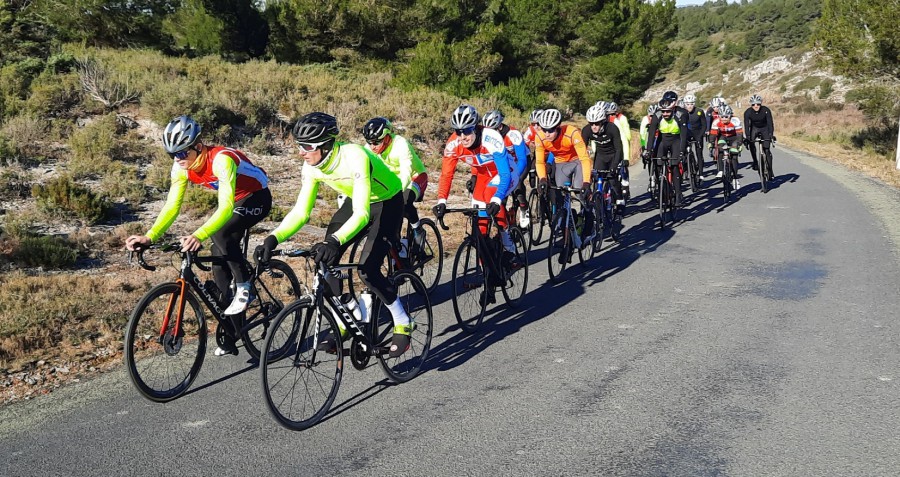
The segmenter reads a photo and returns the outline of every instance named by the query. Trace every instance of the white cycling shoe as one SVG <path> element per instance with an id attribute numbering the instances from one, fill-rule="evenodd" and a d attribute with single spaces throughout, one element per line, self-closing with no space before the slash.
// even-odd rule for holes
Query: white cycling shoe
<path id="1" fill-rule="evenodd" d="M 251 300 L 249 283 L 236 284 L 235 294 L 234 298 L 230 305 L 223 313 L 223 315 L 236 315 L 242 313 L 247 309 L 248 305 Z"/>

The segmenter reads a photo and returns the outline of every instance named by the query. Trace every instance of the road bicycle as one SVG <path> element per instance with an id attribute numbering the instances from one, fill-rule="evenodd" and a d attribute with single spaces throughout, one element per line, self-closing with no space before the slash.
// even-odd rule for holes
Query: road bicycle
<path id="1" fill-rule="evenodd" d="M 698 157 L 695 151 L 699 151 L 699 147 L 696 139 L 692 136 L 690 136 L 688 142 L 687 154 L 688 176 L 692 192 L 696 193 L 702 187 L 702 173 L 703 169 L 702 162 L 702 156 Z"/>
<path id="2" fill-rule="evenodd" d="M 611 184 L 613 177 L 612 171 L 606 170 L 592 172 L 594 180 L 595 190 L 591 197 L 596 225 L 596 232 L 593 244 L 595 251 L 600 251 L 606 238 L 610 238 L 615 242 L 619 242 L 622 225 L 622 214 L 617 202 L 620 198 Z"/>
<path id="3" fill-rule="evenodd" d="M 223 257 L 202 257 L 193 252 L 180 252 L 181 245 L 173 243 L 150 246 L 165 253 L 174 252 L 181 260 L 179 276 L 175 281 L 159 284 L 148 291 L 139 301 L 128 322 L 125 335 L 124 358 L 130 379 L 143 397 L 158 402 L 167 402 L 180 396 L 187 391 L 199 373 L 205 357 L 207 342 L 207 324 L 203 307 L 216 319 L 216 343 L 222 347 L 227 333 L 240 337 L 244 348 L 253 359 L 259 359 L 263 342 L 270 335 L 271 320 L 302 293 L 301 285 L 290 266 L 280 260 L 273 260 L 264 265 L 257 263 L 250 278 L 252 300 L 243 314 L 228 318 L 222 314 L 230 301 L 229 297 L 223 296 L 212 280 L 203 281 L 194 273 L 193 266 L 209 272 L 211 264 L 227 266 Z M 157 268 L 144 260 L 144 249 L 133 252 L 142 268 L 153 271 Z M 242 247 L 246 254 L 246 235 Z M 279 352 L 279 346 L 274 346 L 272 351 Z"/>
<path id="4" fill-rule="evenodd" d="M 668 221 L 674 224 L 676 218 L 676 194 L 675 187 L 680 187 L 680 184 L 675 184 L 674 179 L 674 168 L 679 166 L 680 161 L 676 158 L 666 157 L 660 158 L 652 158 L 651 161 L 654 165 L 654 169 L 656 173 L 656 182 L 658 189 L 656 196 L 658 207 L 660 228 L 665 229 Z"/>
<path id="5" fill-rule="evenodd" d="M 495 302 L 495 288 L 500 287 L 507 306 L 516 307 L 526 292 L 528 277 L 527 247 L 523 232 L 517 227 L 509 227 L 509 233 L 515 252 L 506 252 L 501 242 L 500 234 L 502 229 L 483 207 L 446 209 L 445 213 L 460 213 L 468 217 L 470 223 L 469 230 L 458 248 L 454 259 L 452 280 L 453 286 L 452 302 L 457 321 L 463 331 L 473 333 L 480 328 L 488 305 Z M 498 232 L 492 236 L 482 233 L 478 223 L 488 221 L 487 234 L 494 228 Z M 449 230 L 441 216 L 440 225 L 445 230 Z"/>
<path id="6" fill-rule="evenodd" d="M 314 278 L 311 291 L 285 307 L 274 320 L 264 347 L 265 352 L 260 360 L 261 384 L 267 409 L 279 425 L 292 430 L 304 430 L 318 423 L 329 411 L 337 395 L 343 375 L 344 357 L 348 355 L 353 366 L 359 370 L 366 369 L 372 357 L 376 358 L 386 376 L 393 382 L 400 383 L 408 381 L 420 373 L 430 351 L 433 329 L 432 307 L 424 284 L 419 276 L 409 271 L 398 271 L 387 277 L 396 288 L 399 299 L 410 318 L 412 328 L 409 350 L 397 357 L 390 357 L 390 350 L 394 326 L 392 315 L 376 296 L 372 297 L 371 308 L 362 306 L 356 316 L 344 296 L 336 296 L 325 281 L 332 276 L 345 281 L 361 264 L 339 264 L 332 267 L 316 264 L 307 250 L 282 251 L 284 256 L 304 258 L 305 267 Z"/>
<path id="7" fill-rule="evenodd" d="M 434 222 L 429 218 L 420 218 L 418 236 L 407 223 L 405 237 L 401 239 L 399 243 L 394 243 L 386 259 L 386 264 L 383 269 L 388 276 L 396 271 L 410 271 L 420 276 L 428 292 L 432 293 L 439 284 L 444 262 L 444 248 L 441 234 Z M 355 262 L 359 257 L 366 241 L 366 235 L 361 233 L 356 235 L 361 239 L 355 240 L 350 250 L 350 261 Z M 350 285 L 352 293 L 355 282 L 351 276 Z"/>
<path id="8" fill-rule="evenodd" d="M 772 160 L 771 149 L 765 151 L 762 146 L 764 140 L 761 135 L 757 135 L 755 139 L 758 160 L 758 167 L 757 167 L 760 179 L 761 189 L 763 193 L 767 193 L 769 189 L 769 182 L 774 180 L 774 174 L 772 171 Z"/>
<path id="9" fill-rule="evenodd" d="M 738 154 L 738 150 L 732 150 L 725 139 L 719 139 L 716 144 L 718 151 L 718 157 L 721 162 L 722 160 L 722 178 L 723 200 L 727 202 L 729 200 L 734 188 L 733 182 L 736 178 L 736 172 L 733 168 L 732 162 L 731 160 L 733 155 Z"/>
<path id="10" fill-rule="evenodd" d="M 594 249 L 595 227 L 589 224 L 589 230 L 585 230 L 588 208 L 578 196 L 582 194 L 582 189 L 571 188 L 570 182 L 561 187 L 550 186 L 549 190 L 557 190 L 562 192 L 562 202 L 551 224 L 550 244 L 548 248 L 548 269 L 551 281 L 557 283 L 561 281 L 560 276 L 565 270 L 576 250 L 577 250 L 581 265 L 594 256 Z M 572 204 L 574 200 L 579 206 L 577 210 L 573 210 Z"/>

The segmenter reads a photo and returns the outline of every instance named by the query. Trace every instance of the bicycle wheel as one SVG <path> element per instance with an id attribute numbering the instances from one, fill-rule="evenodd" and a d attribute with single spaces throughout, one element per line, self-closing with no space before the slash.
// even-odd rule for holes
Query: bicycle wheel
<path id="1" fill-rule="evenodd" d="M 564 271 L 568 264 L 569 256 L 571 252 L 571 244 L 570 228 L 568 224 L 560 227 L 559 230 L 553 230 L 555 225 L 551 222 L 551 234 L 549 235 L 548 256 L 548 269 L 551 281 L 555 283 L 561 281 L 560 276 Z"/>
<path id="2" fill-rule="evenodd" d="M 410 258 L 413 264 L 413 269 L 416 274 L 420 276 L 428 293 L 433 293 L 440 281 L 444 259 L 444 251 L 442 239 L 440 232 L 434 221 L 428 218 L 421 218 L 420 223 L 421 232 L 425 233 L 424 243 L 421 248 L 413 244 Z"/>
<path id="3" fill-rule="evenodd" d="M 688 157 L 687 159 L 689 171 L 689 180 L 691 188 L 692 193 L 695 193 L 699 190 L 697 182 L 698 182 L 698 172 L 696 168 L 696 162 L 694 157 L 693 148 L 689 148 Z"/>
<path id="4" fill-rule="evenodd" d="M 486 285 L 486 276 L 483 263 L 479 255 L 477 247 L 472 238 L 468 237 L 459 245 L 454 261 L 453 274 L 453 292 L 452 301 L 455 315 L 458 323 L 463 330 L 470 333 L 475 332 L 481 324 L 483 320 L 487 304 L 489 292 Z"/>
<path id="5" fill-rule="evenodd" d="M 665 176 L 661 174 L 659 182 L 658 205 L 660 228 L 665 230 L 666 224 L 665 216 L 666 212 L 666 202 L 669 194 L 668 190 L 671 186 Z"/>
<path id="6" fill-rule="evenodd" d="M 313 426 L 327 414 L 337 394 L 343 371 L 343 345 L 338 345 L 334 350 L 322 350 L 316 349 L 326 338 L 340 336 L 338 326 L 331 314 L 315 310 L 313 303 L 307 296 L 288 305 L 274 320 L 264 346 L 265 351 L 260 361 L 261 382 L 267 408 L 278 423 L 291 430 L 302 430 Z M 272 352 L 287 341 L 289 345 L 285 353 L 280 355 Z"/>
<path id="7" fill-rule="evenodd" d="M 525 234 L 517 227 L 510 227 L 510 237 L 516 249 L 514 260 L 510 263 L 504 263 L 501 265 L 506 272 L 502 293 L 506 302 L 511 308 L 515 308 L 519 304 L 527 289 L 528 273 L 527 246 L 525 242 Z"/>
<path id="8" fill-rule="evenodd" d="M 602 192 L 598 193 L 595 193 L 592 200 L 595 216 L 595 224 L 596 234 L 594 238 L 593 252 L 596 253 L 602 250 L 604 241 L 609 235 L 608 218 Z"/>
<path id="9" fill-rule="evenodd" d="M 528 204 L 531 218 L 531 226 L 529 230 L 532 245 L 540 244 L 543 237 L 544 227 L 546 219 L 544 212 L 544 209 L 538 190 L 532 189 L 529 194 Z"/>
<path id="10" fill-rule="evenodd" d="M 250 303 L 246 312 L 245 324 L 241 336 L 245 348 L 254 359 L 259 359 L 261 348 L 265 342 L 272 321 L 284 307 L 298 299 L 302 293 L 301 286 L 291 267 L 282 261 L 272 259 L 269 263 L 268 268 L 260 273 L 253 282 L 251 292 L 257 299 Z M 285 351 L 290 342 L 286 341 L 279 346 L 274 347 L 272 352 L 279 354 Z"/>
<path id="11" fill-rule="evenodd" d="M 764 154 L 766 158 L 768 178 L 769 181 L 774 181 L 775 176 L 773 170 L 773 157 L 770 151 Z"/>
<path id="12" fill-rule="evenodd" d="M 188 389 L 196 378 L 204 360 L 207 340 L 207 328 L 200 302 L 190 290 L 173 281 L 155 286 L 143 296 L 135 308 L 126 328 L 124 351 L 124 358 L 129 377 L 142 396 L 156 402 L 167 402 L 180 396 Z M 176 327 L 179 310 L 184 307 L 178 331 Z"/>
<path id="13" fill-rule="evenodd" d="M 727 201 L 730 197 L 732 189 L 732 174 L 731 169 L 730 158 L 726 156 L 723 162 L 723 175 L 722 179 L 723 183 L 723 190 L 724 200 Z"/>
<path id="14" fill-rule="evenodd" d="M 768 193 L 768 174 L 765 156 L 765 154 L 759 154 L 759 159 L 757 164 L 757 168 L 760 180 L 760 186 L 763 193 Z"/>
<path id="15" fill-rule="evenodd" d="M 579 238 L 582 240 L 581 245 L 578 249 L 579 262 L 582 266 L 586 266 L 586 262 L 593 256 L 593 241 L 583 239 L 590 236 L 591 231 L 585 230 L 586 220 L 586 212 L 583 210 L 578 214 L 579 224 L 576 224 L 575 233 L 580 234 Z M 575 237 L 572 238 L 573 246 L 575 246 Z M 590 228 L 594 228 L 592 224 Z"/>
<path id="16" fill-rule="evenodd" d="M 350 249 L 348 263 L 357 263 L 360 259 L 368 237 L 364 236 L 356 239 Z M 347 283 L 349 293 L 354 296 L 358 296 L 357 287 L 362 281 L 359 276 L 359 269 L 348 274 Z M 382 273 L 386 276 L 390 276 L 394 271 L 394 261 L 389 252 L 382 267 Z"/>
<path id="17" fill-rule="evenodd" d="M 414 325 L 409 348 L 405 353 L 395 358 L 389 356 L 394 324 L 391 313 L 383 306 L 378 306 L 370 330 L 374 338 L 373 342 L 377 351 L 376 355 L 386 376 L 393 381 L 399 383 L 409 381 L 419 373 L 429 353 L 433 330 L 433 316 L 431 304 L 423 282 L 417 275 L 402 270 L 391 277 L 397 292 L 398 297 Z"/>

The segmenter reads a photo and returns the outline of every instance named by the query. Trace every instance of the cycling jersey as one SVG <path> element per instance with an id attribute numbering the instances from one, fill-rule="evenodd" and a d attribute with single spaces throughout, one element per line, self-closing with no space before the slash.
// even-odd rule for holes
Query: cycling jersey
<path id="1" fill-rule="evenodd" d="M 695 138 L 699 134 L 703 134 L 707 131 L 708 127 L 706 120 L 706 116 L 702 110 L 696 109 L 694 111 L 689 113 L 687 125 L 690 132 Z"/>
<path id="2" fill-rule="evenodd" d="M 590 124 L 586 125 L 582 130 L 582 135 L 589 145 L 589 150 L 593 149 L 593 170 L 605 170 L 617 167 L 624 157 L 621 136 L 617 127 L 614 123 L 608 122 L 600 126 L 600 131 L 594 133 Z M 612 166 L 602 167 L 598 166 L 601 161 L 607 164 L 612 164 Z"/>
<path id="3" fill-rule="evenodd" d="M 184 169 L 174 162 L 171 171 L 171 186 L 165 203 L 157 219 L 149 231 L 145 234 L 152 241 L 158 240 L 168 229 L 179 214 L 187 184 L 191 182 L 219 192 L 217 210 L 192 234 L 200 241 L 206 240 L 227 223 L 233 214 L 235 202 L 268 187 L 268 179 L 264 170 L 254 165 L 241 151 L 224 147 L 204 147 L 200 153 L 196 162 L 200 164 L 196 169 Z"/>
<path id="4" fill-rule="evenodd" d="M 739 119 L 733 117 L 728 121 L 724 121 L 720 118 L 716 118 L 712 123 L 710 129 L 710 135 L 713 136 L 731 137 L 739 135 L 743 135 L 743 128 Z"/>
<path id="5" fill-rule="evenodd" d="M 710 107 L 707 111 L 706 115 L 707 117 L 707 134 L 711 127 L 714 120 L 718 119 L 719 115 L 717 108 L 712 108 Z"/>
<path id="6" fill-rule="evenodd" d="M 477 138 L 471 147 L 467 148 L 462 145 L 461 138 L 454 132 L 448 140 L 443 155 L 442 170 L 439 182 L 438 193 L 439 202 L 446 202 L 458 162 L 462 161 L 471 166 L 473 174 L 479 176 L 476 183 L 483 184 L 485 179 L 496 189 L 491 200 L 497 203 L 501 203 L 509 193 L 512 175 L 510 166 L 511 160 L 503 139 L 498 131 L 478 125 L 476 130 Z"/>
<path id="7" fill-rule="evenodd" d="M 410 188 L 414 176 L 426 172 L 425 166 L 408 140 L 399 135 L 391 134 L 391 140 L 389 145 L 378 155 L 386 166 L 395 174 L 397 175 L 401 182 L 401 190 L 405 191 Z M 372 151 L 372 145 L 366 144 L 366 149 Z"/>
<path id="8" fill-rule="evenodd" d="M 384 163 L 380 157 L 360 145 L 336 142 L 332 150 L 319 167 L 304 162 L 301 171 L 302 178 L 300 191 L 295 206 L 285 217 L 280 225 L 271 233 L 280 243 L 293 235 L 308 222 L 312 210 L 315 205 L 319 184 L 324 183 L 339 193 L 348 196 L 352 202 L 352 215 L 332 234 L 341 245 L 345 244 L 364 228 L 370 221 L 370 205 L 393 198 L 402 189 L 401 180 Z"/>
<path id="9" fill-rule="evenodd" d="M 535 148 L 535 140 L 536 134 L 538 127 L 536 124 L 530 124 L 524 132 L 523 134 L 523 138 L 527 147 L 531 148 Z"/>
<path id="10" fill-rule="evenodd" d="M 535 154 L 537 175 L 541 178 L 547 178 L 546 163 L 546 156 L 549 151 L 555 156 L 555 163 L 559 164 L 579 160 L 582 165 L 582 171 L 584 182 L 590 182 L 591 160 L 589 156 L 580 130 L 574 126 L 568 125 L 561 125 L 554 141 L 547 141 L 545 133 L 541 130 L 536 131 L 536 149 Z"/>
<path id="11" fill-rule="evenodd" d="M 683 153 L 685 150 L 687 142 L 687 127 L 683 121 L 687 118 L 684 116 L 680 116 L 678 111 L 675 111 L 669 119 L 664 119 L 659 112 L 651 119 L 648 128 L 648 138 L 656 138 L 656 134 L 659 133 L 659 140 L 654 140 L 653 144 L 648 144 L 647 150 L 651 151 L 651 154 L 656 154 L 660 144 L 664 138 L 674 138 L 678 144 L 674 147 L 675 155 Z"/>
<path id="12" fill-rule="evenodd" d="M 766 132 L 770 136 L 774 134 L 774 124 L 771 111 L 765 106 L 761 106 L 758 111 L 754 111 L 752 107 L 747 109 L 744 114 L 744 119 L 745 127 L 749 130 Z"/>
<path id="13" fill-rule="evenodd" d="M 647 115 L 642 118 L 639 128 L 639 134 L 640 138 L 641 146 L 645 148 L 647 147 L 648 133 L 648 128 L 650 123 L 653 116 L 651 115 Z"/>
<path id="14" fill-rule="evenodd" d="M 629 123 L 627 117 L 621 113 L 609 116 L 613 119 L 615 125 L 618 129 L 621 136 L 622 149 L 622 155 L 623 159 L 629 159 L 630 157 L 631 132 Z"/>

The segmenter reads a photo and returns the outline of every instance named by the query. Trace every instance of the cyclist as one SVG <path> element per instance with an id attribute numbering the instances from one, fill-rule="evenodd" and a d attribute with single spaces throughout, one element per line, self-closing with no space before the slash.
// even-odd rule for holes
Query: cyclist
<path id="1" fill-rule="evenodd" d="M 739 119 L 733 117 L 733 109 L 729 106 L 725 105 L 719 107 L 719 117 L 712 122 L 710 132 L 710 143 L 715 145 L 719 138 L 725 139 L 732 152 L 731 159 L 732 170 L 734 171 L 733 188 L 736 190 L 740 188 L 740 184 L 737 173 L 738 167 L 738 157 L 741 151 L 741 146 L 743 142 L 743 128 Z M 716 177 L 721 178 L 723 174 L 724 167 L 721 160 L 718 156 L 717 152 L 717 162 L 719 171 Z M 718 147 L 713 146 L 716 151 Z"/>
<path id="2" fill-rule="evenodd" d="M 762 96 L 755 94 L 750 97 L 750 107 L 744 112 L 744 125 L 747 131 L 747 135 L 745 142 L 750 152 L 753 162 L 752 166 L 753 170 L 758 170 L 758 163 L 755 139 L 760 136 L 763 139 L 762 144 L 763 151 L 767 154 L 771 154 L 770 149 L 771 140 L 775 140 L 774 133 L 774 126 L 772 114 L 769 108 L 762 105 Z"/>
<path id="3" fill-rule="evenodd" d="M 617 126 L 613 121 L 614 111 L 611 103 L 601 102 L 588 109 L 586 116 L 588 124 L 582 128 L 581 133 L 584 139 L 588 144 L 588 150 L 592 151 L 593 163 L 593 170 L 598 172 L 609 171 L 617 171 L 620 164 L 624 157 L 623 153 L 622 138 Z M 617 197 L 617 206 L 624 207 L 625 201 L 622 192 L 622 186 L 618 179 L 618 174 L 613 174 L 611 185 Z"/>
<path id="4" fill-rule="evenodd" d="M 687 140 L 687 133 L 686 116 L 680 116 L 676 111 L 676 101 L 665 97 L 658 102 L 659 110 L 648 125 L 648 138 L 655 138 L 658 131 L 659 136 L 655 142 L 648 147 L 644 154 L 645 159 L 665 157 L 677 158 L 682 163 Z M 680 206 L 682 202 L 681 179 L 681 171 L 679 166 L 672 167 L 673 173 L 672 184 L 675 192 L 676 200 L 675 207 Z"/>
<path id="5" fill-rule="evenodd" d="M 580 130 L 574 126 L 562 124 L 562 116 L 560 111 L 556 109 L 546 109 L 539 119 L 539 130 L 536 135 L 535 161 L 537 174 L 539 179 L 539 190 L 542 195 L 547 195 L 548 189 L 547 158 L 548 153 L 552 153 L 554 157 L 553 168 L 556 187 L 563 187 L 567 183 L 572 187 L 580 186 L 582 191 L 582 200 L 587 201 L 585 196 L 590 189 L 592 163 Z M 562 196 L 559 192 L 550 196 L 552 203 L 560 204 Z M 561 225 L 561 221 L 555 221 L 554 228 Z"/>
<path id="6" fill-rule="evenodd" d="M 622 175 L 621 184 L 622 188 L 620 197 L 630 197 L 629 188 L 629 171 L 628 167 L 630 163 L 630 159 L 631 131 L 628 119 L 621 110 L 621 108 L 614 102 L 610 102 L 609 107 L 611 112 L 610 117 L 610 121 L 614 123 L 619 130 L 621 138 L 624 167 L 622 170 Z"/>
<path id="7" fill-rule="evenodd" d="M 706 136 L 709 137 L 710 130 L 713 121 L 719 117 L 719 111 L 721 107 L 726 105 L 723 97 L 715 97 L 710 100 L 709 107 L 706 112 L 707 120 L 707 127 Z M 710 140 L 707 144 L 709 151 L 709 157 L 715 160 L 715 146 Z"/>
<path id="8" fill-rule="evenodd" d="M 687 123 L 689 132 L 689 136 L 696 140 L 694 153 L 698 161 L 700 166 L 698 174 L 702 175 L 703 162 L 702 155 L 703 141 L 708 129 L 707 119 L 706 115 L 702 110 L 695 107 L 696 97 L 692 94 L 687 94 L 684 99 L 685 108 L 688 113 L 688 119 Z"/>
<path id="9" fill-rule="evenodd" d="M 505 118 L 500 110 L 491 110 L 482 117 L 481 122 L 484 127 L 498 131 L 503 138 L 505 146 L 512 161 L 510 165 L 513 170 L 510 189 L 514 191 L 513 195 L 521 211 L 517 215 L 521 227 L 527 227 L 530 221 L 525 192 L 525 176 L 528 172 L 529 152 L 521 132 L 503 122 Z"/>
<path id="10" fill-rule="evenodd" d="M 420 247 L 424 241 L 424 231 L 420 228 L 418 211 L 415 206 L 415 202 L 421 202 L 428 184 L 428 176 L 424 165 L 410 142 L 405 138 L 395 133 L 393 125 L 386 117 L 376 117 L 369 120 L 363 127 L 362 132 L 366 142 L 366 148 L 377 154 L 388 168 L 397 175 L 401 182 L 401 189 L 403 193 L 405 206 L 404 215 L 407 219 L 413 232 L 413 238 Z"/>
<path id="11" fill-rule="evenodd" d="M 256 250 L 258 260 L 267 261 L 278 244 L 292 236 L 308 222 L 320 184 L 324 184 L 347 197 L 327 226 L 325 239 L 310 249 L 317 263 L 333 265 L 358 234 L 364 233 L 367 239 L 361 255 L 360 275 L 363 283 L 379 297 L 391 313 L 394 323 L 392 341 L 389 353 L 391 357 L 398 357 L 408 350 L 413 327 L 394 287 L 380 269 L 392 244 L 398 240 L 404 209 L 401 179 L 392 172 L 376 154 L 359 145 L 336 141 L 339 130 L 335 117 L 321 112 L 313 112 L 300 118 L 293 127 L 292 134 L 304 162 L 301 170 L 302 180 L 297 202 L 294 207 Z M 319 345 L 320 350 L 330 351 L 339 346 L 337 337 L 331 336 Z M 340 295 L 340 282 L 333 276 L 327 282 L 332 293 Z M 341 341 L 349 335 L 349 331 L 340 328 Z"/>
<path id="12" fill-rule="evenodd" d="M 212 239 L 212 255 L 226 258 L 227 266 L 213 265 L 213 274 L 216 285 L 223 293 L 229 290 L 233 279 L 235 288 L 233 299 L 223 313 L 231 316 L 234 329 L 226 333 L 226 343 L 215 351 L 216 356 L 238 353 L 235 344 L 240 321 L 237 316 L 244 312 L 251 300 L 249 279 L 251 271 L 247 269 L 241 250 L 241 242 L 246 231 L 266 217 L 271 209 L 272 197 L 268 187 L 268 177 L 262 169 L 256 166 L 240 151 L 226 147 L 205 145 L 201 140 L 202 127 L 191 117 L 182 115 L 169 122 L 163 132 L 163 147 L 174 161 L 171 171 L 171 186 L 165 203 L 153 226 L 143 235 L 132 235 L 126 239 L 126 249 L 131 250 L 148 246 L 162 237 L 178 216 L 187 186 L 189 182 L 217 191 L 218 203 L 216 211 L 192 234 L 180 237 L 183 252 L 199 250 L 203 241 Z"/>
<path id="13" fill-rule="evenodd" d="M 649 157 L 645 157 L 644 153 L 648 147 L 648 143 L 649 123 L 656 115 L 659 109 L 658 104 L 652 104 L 648 106 L 647 115 L 642 118 L 639 128 L 639 133 L 641 145 L 641 155 L 643 159 L 644 167 L 648 170 L 649 176 L 649 189 L 652 189 L 655 185 L 655 176 L 653 173 L 653 168 L 649 166 Z M 652 148 L 652 143 L 656 140 L 655 136 L 650 142 Z"/>
<path id="14" fill-rule="evenodd" d="M 534 109 L 531 114 L 528 127 L 523 134 L 523 137 L 526 145 L 529 149 L 533 151 L 535 147 L 535 137 L 538 127 L 538 120 L 544 109 Z"/>
<path id="15" fill-rule="evenodd" d="M 463 105 L 458 107 L 451 115 L 450 124 L 453 131 L 444 149 L 441 175 L 438 188 L 438 202 L 433 208 L 436 218 L 441 219 L 446 211 L 446 204 L 457 165 L 461 160 L 472 167 L 474 180 L 471 184 L 473 206 L 484 207 L 486 213 L 495 218 L 501 229 L 500 235 L 504 250 L 503 262 L 515 267 L 515 247 L 507 230 L 507 214 L 502 204 L 511 191 L 513 183 L 512 177 L 521 171 L 514 171 L 510 166 L 513 159 L 507 150 L 503 138 L 498 131 L 480 125 L 477 110 L 470 105 Z M 488 220 L 484 218 L 479 220 L 479 227 L 482 234 L 488 235 Z M 486 298 L 486 303 L 494 303 L 494 287 L 492 285 Z"/>

